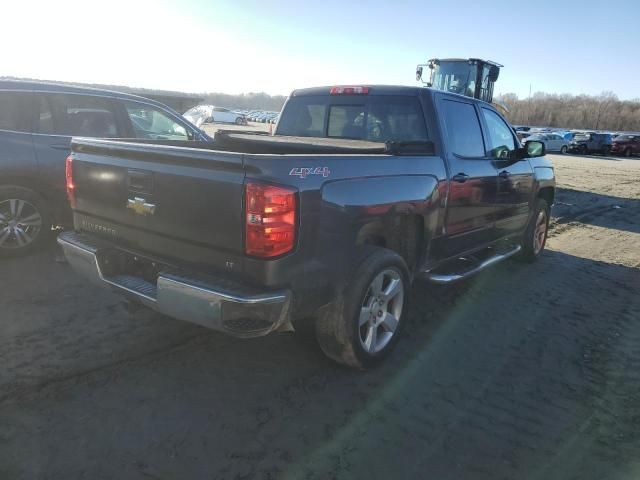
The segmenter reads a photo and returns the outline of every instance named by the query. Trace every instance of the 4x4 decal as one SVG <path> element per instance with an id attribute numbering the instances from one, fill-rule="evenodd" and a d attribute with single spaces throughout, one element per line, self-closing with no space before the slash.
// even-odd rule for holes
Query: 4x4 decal
<path id="1" fill-rule="evenodd" d="M 303 179 L 310 175 L 321 175 L 326 178 L 331 174 L 330 169 L 325 166 L 323 167 L 313 167 L 309 168 L 307 167 L 302 167 L 292 168 L 288 175 L 292 176 L 298 176 Z"/>

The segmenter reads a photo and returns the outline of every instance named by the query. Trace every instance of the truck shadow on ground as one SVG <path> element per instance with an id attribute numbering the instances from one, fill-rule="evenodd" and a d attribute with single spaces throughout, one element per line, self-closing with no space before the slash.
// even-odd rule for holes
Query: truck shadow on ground
<path id="1" fill-rule="evenodd" d="M 576 221 L 587 224 L 636 233 L 640 233 L 640 222 L 629 221 L 630 216 L 635 215 L 640 209 L 640 200 L 606 195 L 595 193 L 557 187 L 555 203 L 552 209 L 552 214 L 557 224 L 561 225 Z"/>
<path id="2" fill-rule="evenodd" d="M 538 475 L 542 478 L 565 478 L 581 474 L 603 478 L 628 467 L 639 447 L 634 402 L 640 401 L 638 369 L 625 367 L 638 362 L 640 300 L 633 289 L 639 270 L 548 251 L 534 266 L 507 262 L 453 289 L 416 283 L 406 327 L 396 352 L 380 367 L 364 373 L 339 367 L 287 333 L 246 341 L 220 341 L 221 335 L 195 327 L 200 334 L 167 351 L 76 376 L 72 382 L 58 382 L 0 404 L 1 431 L 0 470 L 6 478 L 35 477 L 46 472 L 48 478 L 72 478 L 81 472 L 91 478 L 364 478 L 422 478 L 427 471 L 432 478 L 519 478 Z"/>

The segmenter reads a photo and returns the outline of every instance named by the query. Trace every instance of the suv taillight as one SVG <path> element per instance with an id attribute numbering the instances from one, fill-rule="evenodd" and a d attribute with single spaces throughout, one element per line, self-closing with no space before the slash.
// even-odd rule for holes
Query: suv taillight
<path id="1" fill-rule="evenodd" d="M 246 233 L 245 251 L 248 255 L 266 258 L 282 255 L 292 250 L 295 244 L 296 236 L 296 190 L 277 186 L 257 183 L 247 183 L 245 186 L 246 212 L 245 235 Z"/>
<path id="2" fill-rule="evenodd" d="M 66 185 L 67 196 L 70 203 L 72 209 L 76 209 L 75 187 L 73 179 L 73 165 L 72 163 L 73 159 L 70 154 L 66 159 L 65 165 Z"/>

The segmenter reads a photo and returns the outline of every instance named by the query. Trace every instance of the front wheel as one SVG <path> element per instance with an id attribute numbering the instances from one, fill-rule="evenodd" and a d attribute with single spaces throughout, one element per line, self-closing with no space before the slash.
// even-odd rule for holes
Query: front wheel
<path id="1" fill-rule="evenodd" d="M 584 145 L 583 145 L 580 150 L 580 151 L 582 155 L 586 155 L 588 154 L 588 150 L 586 146 Z"/>
<path id="2" fill-rule="evenodd" d="M 606 147 L 603 147 L 602 154 L 604 156 L 608 156 L 610 151 L 609 147 L 608 146 L 604 146 Z"/>
<path id="3" fill-rule="evenodd" d="M 238 125 L 243 125 L 244 122 L 243 121 L 242 117 L 237 117 L 235 120 L 235 124 Z"/>
<path id="4" fill-rule="evenodd" d="M 628 158 L 630 158 L 632 156 L 632 152 L 631 149 L 626 149 L 624 153 L 624 156 Z"/>
<path id="5" fill-rule="evenodd" d="M 46 239 L 47 234 L 51 232 L 52 221 L 45 200 L 37 193 L 27 188 L 12 186 L 0 186 L 0 257 L 10 257 L 29 253 L 38 249 Z"/>
<path id="6" fill-rule="evenodd" d="M 564 146 L 562 146 L 560 151 L 562 155 L 567 154 L 567 152 L 568 150 L 566 145 Z"/>
<path id="7" fill-rule="evenodd" d="M 550 213 L 550 208 L 547 202 L 543 198 L 538 198 L 536 202 L 533 215 L 525 232 L 521 244 L 522 248 L 520 258 L 525 261 L 530 262 L 536 261 L 542 253 L 545 247 L 547 238 Z"/>
<path id="8" fill-rule="evenodd" d="M 410 283 L 407 265 L 401 256 L 390 250 L 366 245 L 361 251 L 350 278 L 343 292 L 333 304 L 322 312 L 316 323 L 316 337 L 321 348 L 327 356 L 338 362 L 352 367 L 365 368 L 375 365 L 388 355 L 395 345 L 405 321 Z"/>

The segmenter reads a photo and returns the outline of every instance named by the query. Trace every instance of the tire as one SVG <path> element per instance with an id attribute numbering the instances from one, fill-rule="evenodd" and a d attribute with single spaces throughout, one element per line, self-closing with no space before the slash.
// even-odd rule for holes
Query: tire
<path id="1" fill-rule="evenodd" d="M 609 151 L 610 151 L 608 146 L 604 146 L 606 147 L 603 147 L 602 154 L 603 156 L 607 156 L 609 155 Z"/>
<path id="2" fill-rule="evenodd" d="M 330 358 L 339 363 L 356 368 L 369 368 L 379 363 L 390 353 L 397 342 L 405 322 L 410 284 L 409 270 L 401 256 L 391 250 L 372 246 L 364 246 L 357 257 L 349 279 L 343 291 L 333 303 L 322 311 L 315 324 L 316 338 L 323 352 Z M 385 299 L 385 291 L 389 298 Z"/>
<path id="3" fill-rule="evenodd" d="M 587 145 L 583 145 L 580 149 L 580 153 L 583 155 L 587 155 L 588 154 L 588 150 L 586 146 Z"/>
<path id="4" fill-rule="evenodd" d="M 523 236 L 521 244 L 522 248 L 519 258 L 524 261 L 530 263 L 536 261 L 540 256 L 544 250 L 546 244 L 550 214 L 550 208 L 547 202 L 543 198 L 538 198 L 535 206 L 534 213 L 531 218 L 526 230 Z"/>
<path id="5" fill-rule="evenodd" d="M 626 149 L 624 153 L 624 156 L 628 158 L 630 158 L 632 156 L 632 152 L 631 149 Z"/>
<path id="6" fill-rule="evenodd" d="M 243 119 L 241 117 L 237 117 L 235 120 L 235 124 L 238 125 L 243 125 Z"/>
<path id="7" fill-rule="evenodd" d="M 0 187 L 0 257 L 13 257 L 27 254 L 39 250 L 51 232 L 52 216 L 43 197 L 31 189 L 18 186 L 6 185 Z"/>
<path id="8" fill-rule="evenodd" d="M 564 155 L 565 153 L 566 155 L 568 150 L 566 145 L 565 145 L 561 147 L 560 152 L 560 153 Z"/>

